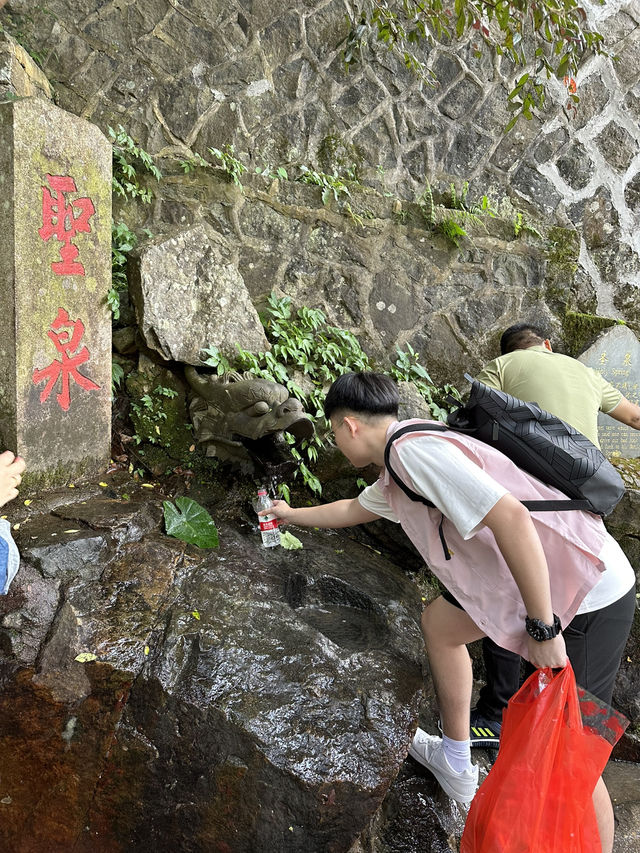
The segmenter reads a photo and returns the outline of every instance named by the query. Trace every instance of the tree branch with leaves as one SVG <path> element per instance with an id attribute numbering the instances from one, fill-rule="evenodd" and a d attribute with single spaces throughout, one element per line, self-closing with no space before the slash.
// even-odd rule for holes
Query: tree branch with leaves
<path id="1" fill-rule="evenodd" d="M 579 100 L 575 79 L 580 63 L 588 54 L 606 54 L 603 36 L 590 26 L 585 9 L 575 0 L 455 0 L 448 2 L 433 0 L 390 2 L 386 0 L 361 0 L 346 38 L 343 56 L 347 69 L 363 60 L 364 54 L 376 43 L 386 46 L 411 71 L 428 85 L 436 83 L 432 73 L 416 50 L 419 45 L 429 47 L 474 36 L 473 47 L 479 56 L 485 48 L 507 58 L 522 71 L 508 97 L 508 107 L 514 114 L 504 130 L 509 131 L 520 116 L 531 119 L 534 109 L 544 107 L 547 82 L 554 77 L 563 82 L 567 90 L 567 108 L 574 111 Z"/>

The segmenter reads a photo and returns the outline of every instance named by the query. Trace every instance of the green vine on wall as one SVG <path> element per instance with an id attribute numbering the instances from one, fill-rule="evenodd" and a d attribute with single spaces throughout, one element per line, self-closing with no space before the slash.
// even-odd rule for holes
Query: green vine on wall
<path id="1" fill-rule="evenodd" d="M 259 314 L 272 348 L 267 352 L 251 353 L 238 347 L 238 357 L 232 361 L 224 357 L 215 346 L 203 349 L 204 362 L 220 375 L 230 374 L 235 368 L 284 385 L 292 396 L 298 398 L 316 425 L 314 437 L 301 443 L 300 450 L 294 447 L 294 437 L 288 437 L 291 453 L 299 464 L 298 472 L 307 486 L 318 496 L 323 488 L 312 470 L 320 451 L 328 445 L 330 426 L 324 417 L 323 402 L 328 387 L 338 376 L 351 371 L 366 371 L 376 369 L 352 332 L 328 324 L 325 313 L 316 308 L 302 307 L 294 312 L 290 298 L 270 294 L 265 310 Z M 407 351 L 397 350 L 396 362 L 386 369 L 397 381 L 411 381 L 428 404 L 435 418 L 442 419 L 446 415 L 445 398 L 447 394 L 458 394 L 453 387 L 437 388 L 426 371 L 418 362 L 418 354 L 407 344 Z"/>

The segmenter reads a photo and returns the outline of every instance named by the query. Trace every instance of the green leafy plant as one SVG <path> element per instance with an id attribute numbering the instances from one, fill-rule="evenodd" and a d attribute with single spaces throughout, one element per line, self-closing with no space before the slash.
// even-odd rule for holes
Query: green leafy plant
<path id="1" fill-rule="evenodd" d="M 112 361 L 112 381 L 111 385 L 112 393 L 112 397 L 114 397 L 116 392 L 117 387 L 120 385 L 124 377 L 124 371 L 121 365 L 116 362 L 117 361 Z"/>
<path id="2" fill-rule="evenodd" d="M 277 487 L 277 495 L 288 503 L 290 503 L 291 495 L 290 491 L 290 487 L 285 483 L 280 483 Z"/>
<path id="3" fill-rule="evenodd" d="M 322 492 L 321 484 L 311 469 L 318 458 L 319 450 L 328 445 L 330 426 L 324 417 L 323 404 L 327 387 L 341 374 L 352 371 L 364 371 L 374 369 L 354 334 L 346 330 L 329 325 L 325 314 L 319 309 L 303 307 L 294 312 L 289 298 L 271 293 L 261 319 L 272 348 L 268 352 L 252 353 L 238 348 L 238 356 L 232 365 L 223 364 L 215 347 L 210 347 L 202 352 L 211 354 L 209 364 L 224 373 L 227 366 L 285 385 L 291 395 L 300 400 L 306 411 L 314 420 L 316 429 L 313 438 L 303 441 L 298 449 L 292 436 L 285 433 L 293 457 L 299 466 L 294 477 L 301 476 L 305 485 L 318 495 Z M 426 373 L 417 363 L 417 355 L 409 346 L 409 353 L 397 356 L 405 360 L 391 368 L 394 376 L 414 382 L 430 404 L 436 417 L 443 407 L 439 400 L 450 387 L 438 392 Z M 289 502 L 290 490 L 287 484 L 280 484 L 278 493 Z"/>
<path id="4" fill-rule="evenodd" d="M 262 167 L 256 167 L 255 172 L 258 175 L 271 180 L 276 179 L 287 180 L 289 179 L 287 170 L 283 166 L 279 166 L 273 171 L 270 166 L 264 166 Z"/>
<path id="5" fill-rule="evenodd" d="M 446 421 L 447 415 L 451 409 L 447 398 L 451 397 L 458 401 L 462 400 L 460 394 L 454 386 L 446 383 L 441 389 L 435 385 L 427 371 L 419 362 L 419 356 L 408 342 L 404 351 L 397 347 L 396 352 L 397 357 L 390 370 L 391 375 L 398 381 L 412 382 L 418 391 L 427 403 L 435 419 Z"/>
<path id="6" fill-rule="evenodd" d="M 195 153 L 192 157 L 187 160 L 184 160 L 180 162 L 181 167 L 186 174 L 193 172 L 199 167 L 207 168 L 211 165 L 199 154 Z"/>
<path id="7" fill-rule="evenodd" d="M 393 52 L 403 64 L 427 84 L 434 85 L 434 77 L 422 58 L 416 55 L 415 46 L 422 42 L 429 48 L 440 42 L 469 39 L 475 56 L 479 56 L 485 48 L 500 56 L 506 56 L 515 67 L 524 69 L 508 96 L 508 105 L 513 114 L 504 131 L 511 130 L 520 116 L 531 120 L 534 108 L 543 108 L 545 100 L 545 82 L 553 77 L 562 80 L 567 90 L 567 109 L 574 109 L 579 100 L 575 78 L 585 55 L 605 53 L 604 40 L 601 34 L 589 26 L 587 16 L 578 0 L 454 0 L 453 6 L 440 0 L 403 0 L 399 3 L 388 0 L 360 0 L 351 20 L 351 28 L 345 40 L 343 58 L 347 68 L 361 61 L 371 44 L 377 42 Z"/>
<path id="8" fill-rule="evenodd" d="M 302 307 L 294 315 L 289 297 L 280 298 L 271 293 L 261 319 L 272 348 L 268 352 L 252 353 L 238 348 L 238 357 L 230 369 L 234 367 L 260 377 L 285 385 L 291 395 L 300 400 L 308 414 L 316 421 L 316 433 L 311 439 L 302 441 L 299 451 L 292 436 L 285 435 L 291 446 L 290 451 L 299 466 L 295 476 L 300 475 L 307 486 L 318 495 L 322 492 L 321 484 L 309 467 L 318 459 L 318 450 L 326 445 L 329 426 L 324 418 L 322 406 L 325 388 L 339 375 L 348 371 L 370 369 L 369 361 L 354 335 L 348 331 L 328 325 L 325 314 L 318 309 Z M 209 354 L 208 363 L 221 373 L 228 372 L 215 346 L 202 351 Z"/>
<path id="9" fill-rule="evenodd" d="M 538 229 L 528 222 L 527 222 L 523 213 L 519 211 L 516 211 L 513 220 L 514 233 L 515 237 L 519 237 L 522 233 L 528 233 L 542 240 L 542 235 Z"/>
<path id="10" fill-rule="evenodd" d="M 247 171 L 246 166 L 235 157 L 235 150 L 233 144 L 227 144 L 221 149 L 211 147 L 208 149 L 211 154 L 220 161 L 222 168 L 231 181 L 237 186 L 242 187 L 240 179 L 243 173 Z"/>
<path id="11" fill-rule="evenodd" d="M 116 224 L 112 219 L 112 285 L 106 296 L 107 303 L 115 320 L 120 318 L 120 293 L 126 290 L 128 285 L 126 272 L 127 260 L 127 255 L 137 244 L 138 238 L 122 220 Z"/>
<path id="12" fill-rule="evenodd" d="M 451 182 L 448 194 L 444 196 L 442 201 L 436 203 L 431 185 L 427 182 L 425 189 L 422 194 L 418 197 L 417 202 L 424 220 L 430 229 L 446 238 L 455 247 L 459 249 L 465 239 L 470 239 L 469 228 L 478 226 L 486 230 L 483 219 L 487 216 L 492 218 L 497 215 L 487 196 L 483 195 L 479 202 L 473 203 L 468 199 L 469 185 L 465 180 L 459 192 Z"/>
<path id="13" fill-rule="evenodd" d="M 201 359 L 203 363 L 211 367 L 214 367 L 218 376 L 222 376 L 230 373 L 232 370 L 230 362 L 221 352 L 216 346 L 212 345 L 201 350 Z M 207 357 L 203 359 L 202 354 Z"/>
<path id="14" fill-rule="evenodd" d="M 137 401 L 131 401 L 131 412 L 136 430 L 134 437 L 134 442 L 139 445 L 144 441 L 154 444 L 160 443 L 162 423 L 168 419 L 163 407 L 162 398 L 171 399 L 177 396 L 177 391 L 159 385 L 150 393 L 143 394 Z"/>
<path id="15" fill-rule="evenodd" d="M 113 161 L 112 192 L 127 201 L 137 199 L 146 204 L 152 202 L 153 194 L 149 188 L 141 184 L 138 173 L 139 166 L 159 181 L 162 175 L 155 164 L 152 156 L 138 145 L 122 126 L 118 125 L 117 131 L 108 126 L 108 132 L 112 143 Z M 136 246 L 138 239 L 136 235 L 122 219 L 117 224 L 112 218 L 112 285 L 106 296 L 106 300 L 115 320 L 120 318 L 120 293 L 126 290 L 128 285 L 126 270 L 128 253 Z M 144 228 L 141 232 L 148 236 L 152 236 L 150 231 Z"/>
<path id="16" fill-rule="evenodd" d="M 163 501 L 165 528 L 168 535 L 202 548 L 216 548 L 220 545 L 218 531 L 212 518 L 205 508 L 192 499 L 185 497 L 177 497 L 174 504 L 169 501 Z"/>
<path id="17" fill-rule="evenodd" d="M 150 203 L 153 197 L 152 191 L 140 183 L 137 166 L 142 165 L 143 169 L 159 181 L 163 175 L 155 164 L 152 156 L 142 148 L 138 144 L 127 132 L 121 124 L 116 131 L 109 125 L 108 133 L 112 143 L 113 157 L 113 166 L 112 187 L 114 194 L 126 198 L 138 198 L 144 203 Z"/>
<path id="18" fill-rule="evenodd" d="M 300 168 L 301 173 L 297 180 L 304 184 L 315 185 L 321 188 L 323 204 L 328 204 L 332 197 L 336 202 L 343 196 L 350 197 L 351 193 L 344 179 L 335 173 L 331 175 L 311 169 L 303 165 Z"/>

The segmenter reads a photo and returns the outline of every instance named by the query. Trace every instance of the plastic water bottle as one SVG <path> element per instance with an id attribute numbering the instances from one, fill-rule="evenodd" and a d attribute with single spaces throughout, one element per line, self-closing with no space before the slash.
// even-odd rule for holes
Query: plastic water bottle
<path id="1" fill-rule="evenodd" d="M 259 524 L 262 540 L 263 547 L 272 547 L 280 545 L 280 532 L 278 526 L 278 522 L 275 516 L 271 513 L 259 516 Z M 256 511 L 267 509 L 272 506 L 272 502 L 267 493 L 266 489 L 262 489 L 258 491 L 258 498 L 255 507 Z"/>

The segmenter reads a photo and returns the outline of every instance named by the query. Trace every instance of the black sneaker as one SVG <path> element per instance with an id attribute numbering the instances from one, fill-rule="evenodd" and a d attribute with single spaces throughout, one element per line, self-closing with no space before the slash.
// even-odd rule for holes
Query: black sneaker
<path id="1" fill-rule="evenodd" d="M 482 748 L 497 749 L 499 746 L 502 723 L 495 720 L 490 720 L 482 716 L 476 709 L 472 709 L 471 713 L 470 734 L 471 748 Z"/>

